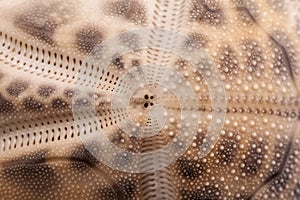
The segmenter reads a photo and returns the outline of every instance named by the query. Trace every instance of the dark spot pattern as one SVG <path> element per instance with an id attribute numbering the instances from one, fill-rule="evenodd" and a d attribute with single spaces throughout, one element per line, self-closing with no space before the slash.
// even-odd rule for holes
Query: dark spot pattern
<path id="1" fill-rule="evenodd" d="M 254 141 L 250 141 L 249 144 L 247 151 L 245 160 L 243 161 L 244 167 L 241 168 L 242 172 L 244 172 L 246 175 L 251 176 L 256 175 L 259 171 L 262 165 L 263 161 L 263 157 L 265 153 L 264 145 L 262 142 Z M 258 151 L 259 150 L 261 151 Z"/>
<path id="2" fill-rule="evenodd" d="M 114 135 L 113 133 L 110 139 L 110 142 L 116 145 L 120 145 L 122 140 L 124 140 L 123 133 L 122 131 L 116 131 L 115 133 L 114 131 Z"/>
<path id="3" fill-rule="evenodd" d="M 206 36 L 202 34 L 198 33 L 192 33 L 189 35 L 189 39 L 190 40 L 186 41 L 186 45 L 187 47 L 194 46 L 194 42 L 197 46 L 198 45 L 201 47 L 207 47 L 208 40 Z"/>
<path id="4" fill-rule="evenodd" d="M 296 165 L 298 165 L 297 160 L 297 156 L 295 153 L 295 147 L 293 143 L 289 142 L 288 146 L 283 155 L 284 159 L 280 164 L 280 166 L 279 170 L 268 179 L 266 183 L 270 192 L 279 196 L 281 192 L 282 191 L 288 187 L 289 187 L 289 183 L 292 182 L 292 178 L 294 173 L 295 173 Z"/>
<path id="5" fill-rule="evenodd" d="M 14 106 L 12 102 L 6 99 L 0 94 L 0 113 L 9 113 L 13 111 L 14 110 Z"/>
<path id="6" fill-rule="evenodd" d="M 44 97 L 48 97 L 55 92 L 55 88 L 51 86 L 44 85 L 39 87 L 37 92 L 39 96 Z"/>
<path id="7" fill-rule="evenodd" d="M 138 60 L 132 60 L 132 67 L 137 67 L 141 65 L 140 61 Z"/>
<path id="8" fill-rule="evenodd" d="M 109 187 L 105 188 L 98 189 L 96 193 L 97 199 L 102 200 L 121 200 L 123 199 L 121 194 L 117 192 L 115 188 L 113 187 L 109 188 Z"/>
<path id="9" fill-rule="evenodd" d="M 179 199 L 186 200 L 214 200 L 221 199 L 219 198 L 223 196 L 222 195 L 220 189 L 212 186 L 204 186 L 199 189 L 193 190 L 185 190 L 181 191 L 181 198 Z"/>
<path id="10" fill-rule="evenodd" d="M 243 46 L 243 50 L 245 54 L 246 60 L 245 58 L 246 64 L 246 66 L 249 73 L 256 73 L 256 75 L 257 75 L 263 71 L 264 63 L 264 61 L 262 49 L 259 45 L 259 43 L 255 41 L 246 41 Z"/>
<path id="11" fill-rule="evenodd" d="M 68 107 L 68 103 L 60 98 L 56 98 L 54 99 L 53 99 L 51 103 L 53 108 L 56 109 L 63 109 Z"/>
<path id="12" fill-rule="evenodd" d="M 41 102 L 37 100 L 33 97 L 28 97 L 23 100 L 23 105 L 26 110 L 32 111 L 39 112 L 43 110 L 44 104 Z"/>
<path id="13" fill-rule="evenodd" d="M 86 107 L 91 106 L 91 103 L 88 99 L 84 98 L 79 98 L 75 100 L 75 105 L 79 107 Z"/>
<path id="14" fill-rule="evenodd" d="M 24 196 L 34 196 L 39 199 L 39 197 L 44 196 L 51 196 L 51 193 L 56 191 L 57 186 L 57 182 L 54 170 L 51 167 L 44 163 L 40 164 L 28 165 L 19 165 L 11 167 L 4 168 L 1 172 L 1 177 L 3 177 L 5 181 L 5 184 L 10 184 L 15 187 L 22 191 Z"/>
<path id="15" fill-rule="evenodd" d="M 114 187 L 119 189 L 123 195 L 123 198 L 128 199 L 134 198 L 133 197 L 133 195 L 136 191 L 136 183 L 130 178 L 125 178 L 116 183 Z"/>
<path id="16" fill-rule="evenodd" d="M 191 16 L 192 20 L 199 22 L 207 23 L 207 24 L 215 26 L 220 26 L 225 21 L 225 17 L 223 11 L 219 8 L 218 8 L 216 4 L 210 5 L 201 0 L 193 0 L 192 3 Z"/>
<path id="17" fill-rule="evenodd" d="M 220 65 L 220 69 L 221 73 L 228 77 L 228 76 L 232 76 L 237 74 L 238 70 L 238 60 L 235 53 L 231 47 L 226 45 L 226 47 L 222 48 L 220 51 L 220 57 L 219 61 Z"/>
<path id="18" fill-rule="evenodd" d="M 245 134 L 241 133 L 242 137 L 242 141 L 246 140 L 246 149 L 242 150 L 246 158 L 242 160 L 235 160 L 238 156 L 236 147 L 239 142 L 230 137 L 221 137 L 216 147 L 224 146 L 221 148 L 215 148 L 212 153 L 203 158 L 196 161 L 198 151 L 197 147 L 202 144 L 205 129 L 201 129 L 196 136 L 197 140 L 193 143 L 193 147 L 185 157 L 180 159 L 172 167 L 164 169 L 172 175 L 164 177 L 165 174 L 157 172 L 157 180 L 152 180 L 148 182 L 153 183 L 161 181 L 166 181 L 175 192 L 170 196 L 175 196 L 182 199 L 219 199 L 224 198 L 249 199 L 246 194 L 250 194 L 258 186 L 251 184 L 257 180 L 261 183 L 263 178 L 259 179 L 261 173 L 265 177 L 264 171 L 272 171 L 275 164 L 270 164 L 270 170 L 265 168 L 263 158 L 264 154 L 268 156 L 263 148 L 266 144 L 262 144 L 257 141 L 248 140 L 248 134 L 251 130 L 248 129 Z M 101 164 L 96 166 L 97 160 L 82 146 L 75 150 L 73 154 L 60 160 L 62 158 L 55 158 L 46 165 L 45 156 L 37 155 L 32 155 L 33 159 L 26 158 L 18 159 L 9 163 L 12 173 L 16 171 L 26 171 L 13 173 L 17 177 L 21 176 L 22 183 L 16 182 L 17 178 L 12 179 L 12 175 L 3 182 L 4 183 L 9 182 L 8 188 L 24 188 L 25 195 L 19 198 L 30 199 L 28 193 L 33 194 L 34 199 L 44 199 L 34 195 L 44 195 L 43 197 L 50 198 L 51 196 L 46 188 L 38 189 L 46 185 L 50 191 L 51 187 L 49 183 L 60 186 L 57 190 L 53 190 L 52 194 L 62 194 L 66 191 L 66 195 L 60 198 L 70 196 L 74 199 L 87 198 L 91 198 L 96 196 L 100 199 L 127 199 L 142 198 L 145 196 L 139 196 L 140 192 L 140 185 L 136 188 L 136 182 L 137 178 L 135 174 L 119 172 L 107 168 Z M 246 69 L 251 73 L 261 72 L 260 64 L 264 64 L 261 55 L 265 53 L 266 57 L 270 58 L 267 52 L 261 52 L 260 47 L 264 47 L 265 40 L 255 45 L 255 41 L 245 41 L 245 50 L 235 51 L 232 45 L 240 46 L 238 44 L 239 38 L 233 38 L 232 44 L 223 46 L 223 43 L 216 42 L 223 48 L 216 52 L 218 56 L 216 60 L 221 73 L 226 76 L 231 75 L 236 75 L 239 69 L 236 55 L 241 53 L 240 57 L 247 58 L 240 61 L 246 63 Z M 191 11 L 193 20 L 199 23 L 213 26 L 225 25 L 226 19 L 222 9 L 220 9 L 218 3 L 208 3 L 210 2 L 219 2 L 215 0 L 192 0 L 194 4 L 198 3 L 197 7 Z M 52 44 L 55 29 L 52 31 L 50 27 L 58 28 L 59 24 L 54 17 L 48 16 L 40 19 L 43 23 L 37 28 L 37 21 L 23 22 L 19 18 L 19 29 L 23 25 L 31 35 Z M 99 29 L 93 26 L 87 26 L 83 29 L 80 29 L 75 36 L 77 41 L 72 45 L 82 52 L 89 53 L 94 49 L 96 44 L 100 43 L 105 37 Z M 139 23 L 143 21 L 143 18 L 135 19 L 139 12 L 135 7 L 140 6 L 137 1 L 127 1 L 113 0 L 111 4 L 111 10 L 115 9 L 118 11 L 113 14 L 127 20 Z M 269 187 L 263 186 L 263 189 L 269 190 L 277 194 L 281 194 L 283 189 L 287 186 L 292 186 L 290 177 L 295 178 L 290 172 L 295 169 L 287 164 L 286 174 L 282 169 L 274 175 L 278 176 L 278 180 L 275 176 L 273 183 L 267 183 Z M 40 100 L 51 96 L 54 92 L 50 86 L 42 86 L 37 90 L 39 97 L 29 97 L 22 102 L 24 107 L 28 110 L 37 111 L 43 110 L 44 106 Z M 215 47 L 210 46 L 209 41 L 212 37 L 209 32 L 204 32 L 206 35 L 194 32 L 190 34 L 190 40 L 186 42 L 187 46 L 191 46 L 194 44 L 210 49 Z M 274 69 L 279 70 L 281 75 L 289 70 L 287 66 L 289 57 L 284 55 L 282 50 L 276 53 L 276 60 L 274 60 Z M 121 34 L 120 38 L 121 44 L 130 47 L 138 46 L 136 36 L 128 34 Z M 250 11 L 246 7 L 242 7 L 237 10 L 242 21 L 249 24 L 255 21 Z M 68 106 L 66 98 L 50 98 L 51 105 L 56 111 L 52 110 L 54 113 Z M 59 122 L 58 116 L 54 116 L 55 124 L 55 129 L 52 129 L 55 134 L 59 131 L 64 130 L 64 124 L 65 116 L 67 122 L 73 121 L 71 117 L 63 115 L 64 119 Z M 112 137 L 112 141 L 118 145 L 128 146 L 127 137 L 110 131 Z M 99 179 L 96 185 L 91 179 L 96 179 L 99 171 L 98 166 L 106 171 L 108 176 L 114 180 L 113 184 L 107 184 L 104 177 Z M 125 68 L 125 57 L 117 55 L 111 59 L 114 66 L 121 68 Z M 244 112 L 237 113 L 229 109 L 234 118 L 230 119 L 231 115 L 226 116 L 232 125 L 236 120 L 240 127 L 243 122 L 238 119 Z M 241 193 L 238 183 L 243 182 L 241 172 L 246 174 L 245 179 L 252 179 L 249 182 L 245 183 L 246 191 Z M 101 77 L 106 84 L 112 84 L 115 73 L 106 74 Z M 59 182 L 51 181 L 56 178 L 52 169 L 56 168 L 56 173 L 71 174 L 71 176 L 62 176 Z M 186 61 L 182 60 L 177 63 L 182 71 L 190 67 Z M 91 103 L 82 98 L 75 101 L 75 105 L 85 106 Z M 127 165 L 131 163 L 130 157 L 126 159 L 121 160 L 115 159 L 116 164 Z M 0 112 L 9 101 L 0 95 Z M 257 113 L 254 109 L 250 116 L 254 115 L 259 119 L 266 116 L 262 111 Z M 78 195 L 74 193 L 78 192 L 76 183 L 79 179 L 79 185 L 85 187 L 84 192 Z M 72 89 L 64 91 L 65 97 L 72 98 L 75 93 Z M 103 125 L 107 127 L 114 121 L 108 117 L 104 120 L 101 118 Z M 184 75 L 189 76 L 194 82 L 198 81 L 193 74 L 188 71 Z M 206 104 L 203 106 L 199 107 L 200 111 L 211 112 Z M 241 106 L 244 111 L 246 103 L 239 101 L 237 107 Z M 267 145 L 271 144 L 272 156 L 274 151 L 273 146 L 273 141 L 267 141 Z M 139 66 L 140 62 L 135 60 L 130 63 L 134 66 Z M 136 142 L 131 142 L 135 149 L 135 151 L 139 150 L 135 147 L 141 145 Z M 207 100 L 201 95 L 201 102 L 209 102 L 209 96 Z M 237 96 L 231 96 L 231 92 L 228 89 L 230 98 L 239 100 Z M 28 121 L 33 127 L 35 122 L 29 117 Z M 277 164 L 282 162 L 282 158 L 273 161 Z M 33 180 L 29 182 L 22 177 L 26 176 Z M 42 125 L 46 124 L 44 119 L 40 118 Z M 300 195 L 295 189 L 294 193 L 296 197 Z M 145 99 L 151 99 L 150 95 L 145 95 Z M 152 104 L 147 102 L 144 107 L 148 107 Z M 175 182 L 179 184 L 175 187 L 171 184 Z M 66 190 L 65 189 L 64 183 L 69 183 Z M 39 170 L 35 170 L 33 165 L 38 166 Z M 171 103 L 170 104 L 171 109 L 176 109 Z M 69 140 L 69 133 L 64 136 Z M 122 20 L 118 19 L 118 23 L 121 22 L 127 23 Z M 145 190 L 151 188 L 149 183 Z M 21 128 L 23 122 L 19 119 L 20 125 Z M 222 31 L 222 29 L 217 29 L 216 33 Z M 96 95 L 91 93 L 90 99 Z M 284 151 L 280 148 L 276 153 Z M 62 168 L 56 167 L 64 163 Z M 97 171 L 96 174 L 86 172 Z M 176 118 L 174 127 L 178 124 Z M 285 127 L 286 123 L 282 121 L 283 127 Z M 38 178 L 34 177 L 33 173 L 37 174 Z M 248 4 L 244 0 L 242 5 Z M 69 131 L 68 127 L 66 125 L 65 130 Z M 223 182 L 223 179 L 219 180 L 221 175 L 225 182 Z M 37 34 L 35 29 L 40 29 Z M 42 182 L 47 180 L 47 185 Z M 264 128 L 262 125 L 256 128 Z M 239 178 L 238 182 L 233 178 Z M 278 122 L 279 128 L 282 123 Z M 228 190 L 223 187 L 229 186 Z M 27 112 L 21 109 L 20 112 Z M 41 124 L 36 125 L 37 129 Z M 263 163 L 257 162 L 260 159 Z M 9 108 L 7 112 L 12 112 Z M 274 123 L 278 123 L 275 118 Z M 261 152 L 257 151 L 259 149 L 263 150 Z M 241 163 L 244 167 L 240 168 Z M 54 20 L 45 20 L 45 18 Z M 196 30 L 199 24 L 195 26 Z M 236 89 L 232 86 L 230 89 Z M 237 126 L 236 130 L 241 128 Z M 29 165 L 24 168 L 23 165 Z M 46 11 L 44 15 L 48 15 Z M 228 27 L 224 26 L 224 30 Z M 236 37 L 233 33 L 232 37 Z M 269 80 L 273 81 L 273 77 Z M 23 166 L 15 166 L 20 164 Z M 36 183 L 42 185 L 40 187 Z M 41 13 L 37 12 L 38 16 Z M 30 122 L 33 121 L 33 126 Z M 6 96 L 8 94 L 4 91 Z M 25 128 L 27 132 L 27 125 Z"/>
<path id="19" fill-rule="evenodd" d="M 72 169 L 81 170 L 83 169 L 81 168 L 77 168 L 76 162 L 84 162 L 86 165 L 86 167 L 95 167 L 97 163 L 98 163 L 96 158 L 83 146 L 78 146 L 73 152 L 71 156 L 69 158 L 70 161 L 72 161 L 71 164 Z"/>
<path id="20" fill-rule="evenodd" d="M 221 142 L 217 152 L 218 157 L 221 162 L 226 165 L 234 161 L 235 158 L 237 153 L 238 153 L 237 150 L 238 142 L 234 137 L 228 138 L 230 137 L 226 137 L 221 139 Z"/>
<path id="21" fill-rule="evenodd" d="M 118 55 L 114 55 L 112 59 L 112 61 L 113 65 L 117 67 L 122 69 L 122 67 L 123 69 L 125 65 L 123 61 L 122 62 L 123 57 Z"/>
<path id="22" fill-rule="evenodd" d="M 76 45 L 79 50 L 85 53 L 89 53 L 93 51 L 103 40 L 104 37 L 102 32 L 100 31 L 98 27 L 92 26 L 86 26 L 88 27 L 84 27 L 77 32 L 76 35 Z"/>
<path id="23" fill-rule="evenodd" d="M 205 171 L 206 168 L 204 163 L 200 162 L 193 161 L 191 160 L 180 159 L 176 162 L 179 170 L 180 175 L 187 179 L 196 179 L 201 174 Z"/>
<path id="24" fill-rule="evenodd" d="M 65 20 L 62 14 L 60 13 L 66 13 L 66 9 L 62 9 L 60 6 L 53 4 L 48 6 L 44 5 L 34 6 L 34 5 L 20 14 L 15 17 L 14 23 L 17 27 L 21 29 L 28 34 L 32 35 L 34 37 L 39 39 L 44 42 L 49 44 L 53 44 L 54 40 L 53 36 L 55 32 L 59 25 L 61 25 Z"/>
<path id="25" fill-rule="evenodd" d="M 42 151 L 35 152 L 28 155 L 18 157 L 10 161 L 5 162 L 3 165 L 5 167 L 9 167 L 17 165 L 27 165 L 38 164 L 42 164 L 46 162 L 47 156 L 47 152 L 46 150 L 42 150 Z"/>
<path id="26" fill-rule="evenodd" d="M 79 93 L 80 92 L 75 92 L 75 91 L 71 89 L 67 89 L 66 91 L 65 89 L 63 93 L 65 97 L 70 98 L 71 98 L 75 95 Z"/>
<path id="27" fill-rule="evenodd" d="M 137 24 L 142 24 L 146 22 L 146 13 L 145 9 L 140 3 L 135 0 L 119 0 L 114 2 L 109 5 L 108 13 L 106 14 L 112 15 L 123 18 Z"/>
<path id="28" fill-rule="evenodd" d="M 18 96 L 28 88 L 28 83 L 25 82 L 20 80 L 17 80 L 15 81 L 9 85 L 6 89 L 7 93 L 12 96 Z"/>
<path id="29" fill-rule="evenodd" d="M 184 69 L 189 65 L 188 61 L 187 61 L 183 59 L 180 59 L 176 61 L 175 64 L 177 66 L 182 69 Z"/>

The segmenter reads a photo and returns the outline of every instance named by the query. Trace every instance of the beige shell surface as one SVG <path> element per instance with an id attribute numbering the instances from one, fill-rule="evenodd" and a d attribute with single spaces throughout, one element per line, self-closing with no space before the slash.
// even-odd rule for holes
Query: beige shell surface
<path id="1" fill-rule="evenodd" d="M 274 199 L 295 200 L 300 199 L 300 95 L 300 5 L 299 1 L 261 0 L 105 0 L 16 0 L 12 1 L 0 1 L 0 199 L 63 199 L 150 199 L 187 199 L 191 200 L 226 199 Z M 189 147 L 170 164 L 155 171 L 135 173 L 110 166 L 102 162 L 89 150 L 94 148 L 95 140 L 82 141 L 82 135 L 96 133 L 101 130 L 109 141 L 124 152 L 134 152 L 134 155 L 157 150 L 174 141 L 183 125 L 181 121 L 183 110 L 179 96 L 154 82 L 164 73 L 164 66 L 174 70 L 186 81 L 196 97 L 197 107 L 186 108 L 199 114 L 198 124 L 192 124 L 194 136 Z M 203 157 L 201 148 L 210 132 L 209 124 L 217 120 L 211 116 L 214 110 L 213 97 L 206 76 L 195 69 L 192 61 L 186 58 L 190 49 L 198 49 L 212 61 L 212 67 L 217 71 L 226 95 L 224 100 L 225 116 L 219 136 L 210 151 Z M 113 93 L 119 88 L 136 87 L 134 82 L 128 85 L 120 80 L 133 69 L 141 69 L 144 66 L 158 66 L 148 75 L 153 82 L 134 91 L 129 102 L 129 114 L 113 109 L 111 102 Z M 90 59 L 107 43 L 114 47 L 113 56 L 107 58 L 111 64 L 96 74 L 88 73 Z M 140 127 L 148 127 L 160 133 L 146 138 L 140 138 L 122 130 L 118 125 L 128 118 Z M 164 126 L 160 129 L 161 122 L 149 119 L 148 113 L 157 105 L 161 105 L 166 110 Z M 145 164 L 162 165 L 170 161 L 171 154 L 159 156 L 146 157 Z M 118 166 L 124 169 L 133 165 L 131 158 L 119 160 L 116 154 L 108 154 L 109 159 L 115 160 Z M 83 94 L 82 85 L 96 77 L 98 81 L 87 99 Z M 147 48 L 137 49 L 144 29 L 149 35 Z M 124 53 L 112 42 L 116 38 L 123 45 L 134 50 Z M 85 108 L 94 105 L 93 122 Z M 188 91 L 180 91 L 185 103 L 189 101 Z M 158 30 L 168 30 L 170 34 L 160 35 Z M 187 39 L 181 45 L 178 34 Z M 80 116 L 76 115 L 73 108 L 80 110 Z M 80 127 L 78 120 L 88 122 Z M 97 146 L 100 153 L 108 150 Z M 98 124 L 96 130 L 92 123 Z M 170 51 L 163 49 L 164 44 Z"/>

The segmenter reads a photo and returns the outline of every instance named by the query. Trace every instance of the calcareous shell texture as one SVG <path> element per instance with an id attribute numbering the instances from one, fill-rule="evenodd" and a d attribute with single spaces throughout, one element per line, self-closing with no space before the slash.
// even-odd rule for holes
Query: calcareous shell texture
<path id="1" fill-rule="evenodd" d="M 205 200 L 222 199 L 226 200 L 273 199 L 295 200 L 300 199 L 300 31 L 300 2 L 295 0 L 88 0 L 1 0 L 0 5 L 0 200 L 71 199 L 115 199 L 150 200 L 154 199 Z"/>

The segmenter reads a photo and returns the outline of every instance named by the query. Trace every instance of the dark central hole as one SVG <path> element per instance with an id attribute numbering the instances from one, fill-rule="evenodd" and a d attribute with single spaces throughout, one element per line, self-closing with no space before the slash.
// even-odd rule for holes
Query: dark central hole
<path id="1" fill-rule="evenodd" d="M 152 106 L 154 105 L 153 102 L 149 102 L 148 100 L 150 99 L 153 100 L 154 98 L 154 96 L 150 96 L 150 98 L 148 94 L 147 93 L 144 97 L 145 101 L 146 99 L 147 101 L 144 105 L 145 108 L 149 107 L 149 105 Z"/>

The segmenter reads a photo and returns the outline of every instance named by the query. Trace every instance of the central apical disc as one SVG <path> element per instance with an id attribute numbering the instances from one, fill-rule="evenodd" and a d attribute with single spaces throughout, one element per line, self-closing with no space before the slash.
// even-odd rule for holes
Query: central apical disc
<path id="1" fill-rule="evenodd" d="M 91 103 L 83 108 L 75 105 L 73 111 L 76 124 L 80 134 L 80 138 L 90 152 L 101 162 L 113 168 L 121 171 L 139 173 L 159 170 L 175 162 L 191 145 L 198 130 L 200 119 L 200 107 L 197 96 L 186 74 L 182 74 L 174 68 L 162 63 L 150 63 L 129 68 L 125 66 L 114 87 L 106 90 L 112 93 L 107 101 L 110 105 L 105 112 L 110 116 L 101 121 L 97 118 L 104 115 L 93 97 L 90 93 L 96 93 L 104 72 L 115 59 L 116 55 L 125 55 L 132 51 L 152 49 L 174 55 L 191 64 L 195 72 L 200 73 L 207 85 L 210 95 L 212 111 L 211 116 L 212 120 L 208 127 L 206 135 L 201 146 L 199 146 L 200 157 L 207 155 L 216 143 L 222 127 L 225 115 L 225 94 L 222 82 L 219 76 L 218 72 L 209 56 L 196 45 L 186 47 L 185 43 L 191 39 L 172 31 L 160 29 L 140 29 L 125 34 L 135 35 L 136 39 L 132 45 L 123 41 L 120 35 L 102 43 L 86 59 L 87 66 L 78 76 L 77 88 L 82 91 L 81 95 Z M 142 141 L 142 144 L 132 144 L 129 149 L 122 148 L 110 141 L 103 124 L 107 123 L 107 119 L 116 124 L 114 131 Z M 161 43 L 157 46 L 149 44 L 149 38 L 154 31 L 164 37 L 177 37 L 178 44 L 174 45 Z M 158 142 L 161 145 L 154 145 L 153 140 L 161 136 L 169 137 L 167 144 Z M 172 125 L 175 132 L 167 131 Z M 155 158 L 166 158 L 157 160 Z"/>

